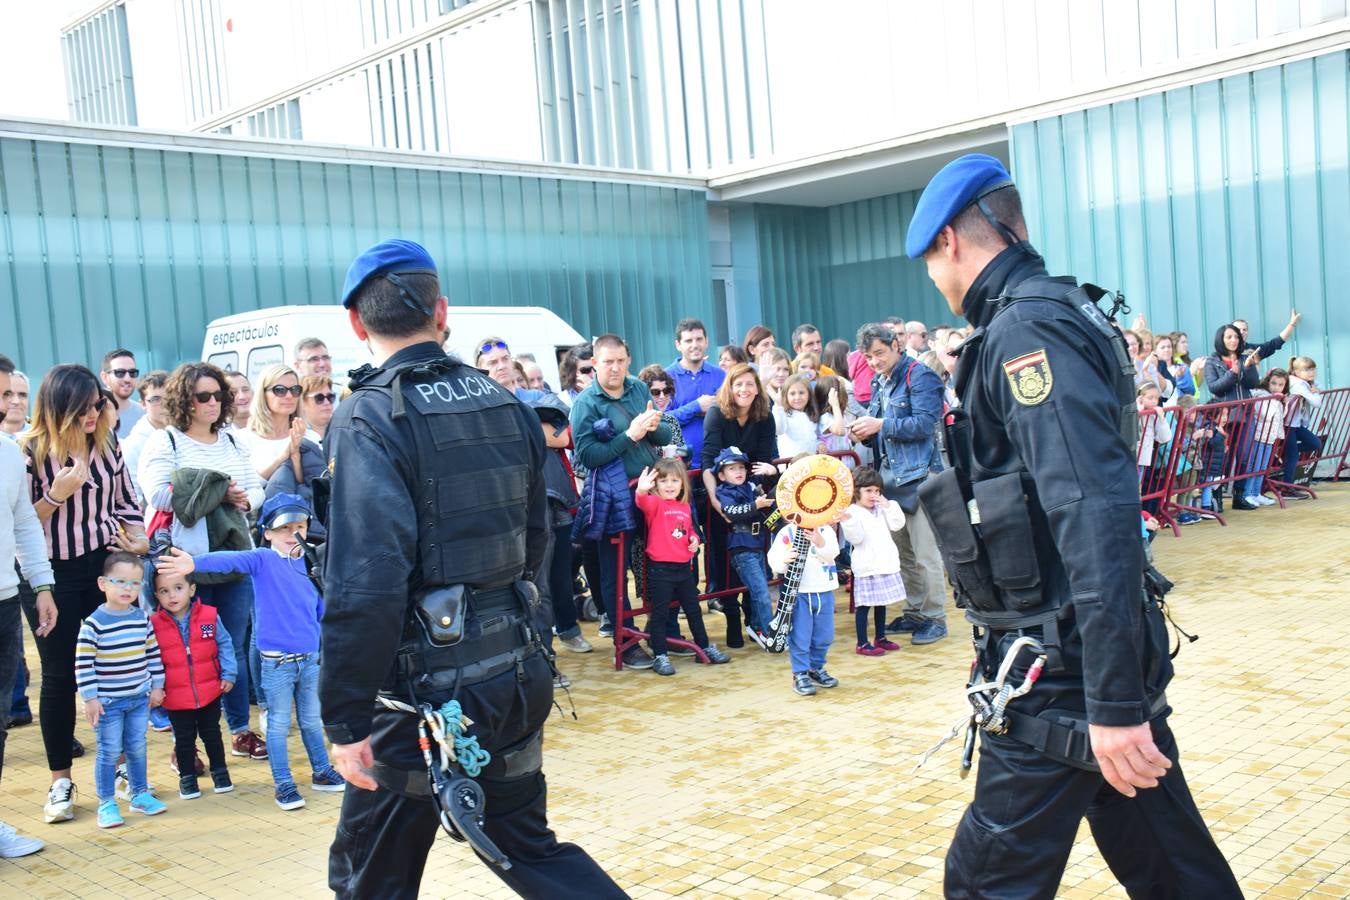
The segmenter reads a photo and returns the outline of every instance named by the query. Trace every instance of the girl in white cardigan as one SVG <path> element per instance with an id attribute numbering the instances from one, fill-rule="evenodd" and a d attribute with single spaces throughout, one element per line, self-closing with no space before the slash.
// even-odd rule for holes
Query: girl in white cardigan
<path id="1" fill-rule="evenodd" d="M 885 638 L 886 605 L 905 600 L 906 592 L 901 576 L 899 553 L 891 534 L 905 526 L 905 516 L 898 503 L 883 496 L 881 476 L 871 467 L 861 466 L 853 471 L 854 499 L 842 521 L 843 534 L 852 547 L 853 599 L 857 637 L 856 653 L 865 656 L 880 656 L 901 647 Z M 870 608 L 874 618 L 875 641 L 867 641 L 867 619 Z"/>

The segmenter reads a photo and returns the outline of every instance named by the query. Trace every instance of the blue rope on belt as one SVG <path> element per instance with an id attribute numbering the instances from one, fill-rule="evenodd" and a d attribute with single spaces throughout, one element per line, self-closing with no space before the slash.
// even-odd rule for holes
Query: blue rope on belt
<path id="1" fill-rule="evenodd" d="M 444 721 L 447 736 L 453 739 L 453 747 L 456 760 L 467 776 L 472 778 L 478 776 L 491 759 L 490 753 L 479 746 L 477 736 L 464 736 L 463 716 L 460 702 L 452 699 L 443 704 L 437 711 Z"/>

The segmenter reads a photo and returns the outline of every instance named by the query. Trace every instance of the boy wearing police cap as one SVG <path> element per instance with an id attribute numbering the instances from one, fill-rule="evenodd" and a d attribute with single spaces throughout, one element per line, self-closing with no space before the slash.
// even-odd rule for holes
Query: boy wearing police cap
<path id="1" fill-rule="evenodd" d="M 906 253 L 925 260 L 930 277 L 951 306 L 976 328 L 961 348 L 955 384 L 962 405 L 947 427 L 954 468 L 924 485 L 920 496 L 933 523 L 960 604 L 975 627 L 977 662 L 973 682 L 1031 687 L 1010 701 L 994 687 L 971 696 L 981 728 L 981 757 L 975 792 L 947 854 L 945 886 L 947 897 L 1053 896 L 1084 813 L 1104 858 L 1132 896 L 1240 897 L 1238 886 L 1195 806 L 1180 769 L 1164 689 L 1172 673 L 1163 618 L 1155 598 L 1145 595 L 1134 441 L 1133 372 L 1118 331 L 1094 305 L 1103 292 L 1065 277 L 1051 277 L 1027 237 L 1018 192 L 1000 160 L 974 153 L 947 164 L 924 190 L 907 233 Z M 1043 665 L 1039 681 L 1026 675 Z"/>
<path id="2" fill-rule="evenodd" d="M 329 884 L 339 897 L 415 897 L 439 822 L 491 862 L 492 871 L 522 896 L 606 898 L 626 896 L 582 849 L 557 842 L 547 824 L 541 729 L 552 705 L 553 673 L 533 622 L 537 594 L 527 581 L 540 569 L 548 530 L 542 434 L 535 414 L 485 374 L 446 355 L 439 345 L 447 326 L 447 307 L 430 254 L 412 241 L 388 240 L 365 250 L 348 269 L 342 299 L 357 337 L 368 343 L 376 361 L 351 373 L 351 393 L 334 416 L 325 441 L 332 481 L 325 576 L 327 608 L 322 627 L 326 665 L 319 679 L 323 718 L 336 765 L 349 782 L 330 858 Z M 469 755 L 426 730 L 429 723 L 466 729 L 464 737 L 487 752 Z M 419 746 L 419 727 L 428 739 L 426 755 Z"/>

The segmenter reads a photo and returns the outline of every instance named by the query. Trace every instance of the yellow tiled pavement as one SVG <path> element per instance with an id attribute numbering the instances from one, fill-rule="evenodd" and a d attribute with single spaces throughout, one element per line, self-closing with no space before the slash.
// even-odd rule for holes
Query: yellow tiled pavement
<path id="1" fill-rule="evenodd" d="M 901 897 L 938 895 L 946 846 L 971 788 L 956 776 L 958 749 L 948 749 L 911 777 L 916 757 L 962 714 L 961 686 L 971 652 L 959 625 L 947 641 L 870 660 L 852 655 L 852 622 L 841 614 L 830 668 L 844 683 L 811 699 L 792 694 L 786 660 L 749 649 L 734 652 L 734 664 L 713 669 L 677 659 L 676 678 L 610 670 L 604 654 L 564 655 L 578 718 L 554 716 L 546 732 L 551 818 L 560 836 L 583 844 L 634 897 Z M 1350 896 L 1350 620 L 1350 485 L 1323 489 L 1322 500 L 1231 515 L 1229 528 L 1204 523 L 1157 542 L 1158 565 L 1178 583 L 1172 604 L 1179 622 L 1203 639 L 1183 648 L 1170 694 L 1184 769 L 1210 826 L 1248 896 Z M 11 732 L 0 818 L 49 842 L 43 854 L 0 864 L 0 897 L 323 896 L 326 848 L 334 828 L 339 798 L 307 792 L 308 808 L 287 814 L 273 805 L 266 763 L 235 760 L 236 793 L 180 802 L 168 767 L 169 735 L 151 734 L 151 776 L 170 806 L 167 815 L 101 833 L 94 825 L 90 757 L 77 761 L 78 815 L 74 822 L 47 827 L 39 816 L 46 779 L 37 727 Z M 441 836 L 429 864 L 423 894 L 431 898 L 512 896 L 462 847 Z M 1083 827 L 1061 886 L 1063 897 L 1123 896 Z M 297 734 L 290 749 L 297 773 L 306 772 Z M 93 737 L 84 725 L 79 735 L 92 750 Z M 723 620 L 709 617 L 715 640 Z"/>

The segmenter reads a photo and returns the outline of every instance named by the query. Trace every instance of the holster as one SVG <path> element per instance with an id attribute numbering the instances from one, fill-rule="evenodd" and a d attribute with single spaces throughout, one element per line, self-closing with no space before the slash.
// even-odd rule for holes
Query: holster
<path id="1" fill-rule="evenodd" d="M 447 647 L 456 645 L 462 640 L 467 616 L 467 587 L 462 584 L 433 587 L 419 594 L 413 604 L 414 617 L 428 642 L 437 647 Z"/>
<path id="2" fill-rule="evenodd" d="M 994 591 L 991 567 L 972 524 L 957 468 L 950 468 L 927 479 L 919 488 L 919 498 L 936 534 L 939 551 L 956 592 L 957 606 L 970 606 L 985 612 L 995 612 L 1001 609 Z"/>

